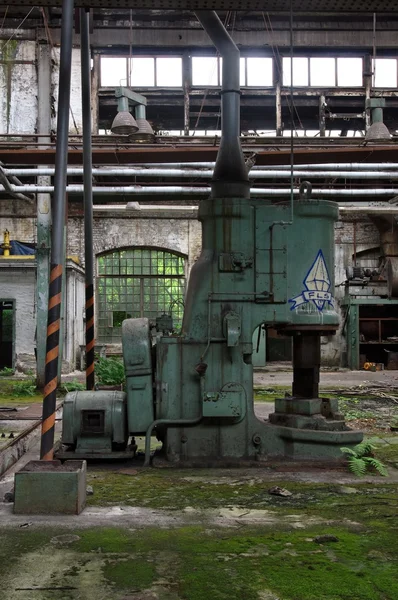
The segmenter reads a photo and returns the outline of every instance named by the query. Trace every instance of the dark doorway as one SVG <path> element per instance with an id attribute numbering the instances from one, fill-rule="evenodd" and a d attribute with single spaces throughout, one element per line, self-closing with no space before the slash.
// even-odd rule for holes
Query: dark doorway
<path id="1" fill-rule="evenodd" d="M 6 367 L 11 368 L 13 367 L 14 346 L 14 302 L 11 300 L 0 300 L 0 370 Z"/>

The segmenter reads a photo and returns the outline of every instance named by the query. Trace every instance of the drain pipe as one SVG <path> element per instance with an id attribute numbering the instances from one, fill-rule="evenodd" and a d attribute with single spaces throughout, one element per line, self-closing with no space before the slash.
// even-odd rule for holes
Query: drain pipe
<path id="1" fill-rule="evenodd" d="M 221 110 L 221 139 L 212 180 L 211 193 L 212 198 L 249 198 L 250 194 L 248 174 L 240 142 L 240 83 L 239 79 L 240 65 L 240 52 L 215 12 L 205 10 L 195 13 L 197 18 L 215 46 L 223 60 L 222 67 Z"/>

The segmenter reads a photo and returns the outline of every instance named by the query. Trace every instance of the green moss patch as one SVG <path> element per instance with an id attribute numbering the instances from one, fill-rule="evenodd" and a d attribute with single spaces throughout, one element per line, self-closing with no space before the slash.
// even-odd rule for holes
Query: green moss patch
<path id="1" fill-rule="evenodd" d="M 252 600 L 396 600 L 398 593 L 397 537 L 394 529 L 386 528 L 381 532 L 371 527 L 359 531 L 349 526 L 334 527 L 329 526 L 283 531 L 245 527 L 224 528 L 186 527 L 169 530 L 149 528 L 135 531 L 99 527 L 94 529 L 71 531 L 81 538 L 64 548 L 51 543 L 54 531 L 45 529 L 40 532 L 25 530 L 22 536 L 8 529 L 1 536 L 11 549 L 14 536 L 25 545 L 25 553 L 7 556 L 8 571 L 0 574 L 0 584 L 8 593 L 7 599 L 13 600 L 20 597 L 15 588 L 45 588 L 51 591 L 34 592 L 44 599 L 56 596 L 57 588 L 64 587 L 62 598 L 110 598 L 118 600 L 129 594 L 145 598 L 145 592 L 155 592 L 158 599 L 203 600 L 209 597 L 221 600 L 239 599 Z M 336 542 L 316 543 L 315 537 L 326 534 L 335 536 Z M 31 589 L 25 597 L 34 597 Z M 41 564 L 39 578 L 37 564 Z M 64 530 L 57 529 L 57 536 Z"/>

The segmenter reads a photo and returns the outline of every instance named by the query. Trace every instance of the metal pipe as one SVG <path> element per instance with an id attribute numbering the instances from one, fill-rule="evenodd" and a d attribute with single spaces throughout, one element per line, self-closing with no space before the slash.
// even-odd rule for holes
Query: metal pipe
<path id="1" fill-rule="evenodd" d="M 149 177 L 182 178 L 210 179 L 214 173 L 210 170 L 186 169 L 118 167 L 119 168 L 96 168 L 92 169 L 92 175 L 102 176 Z M 345 171 L 341 170 L 333 171 L 329 170 L 315 171 L 296 169 L 293 173 L 293 177 L 298 177 L 318 179 L 328 178 L 365 179 L 389 179 L 398 178 L 398 173 L 386 171 Z M 279 169 L 272 170 L 262 168 L 261 170 L 251 171 L 249 177 L 251 179 L 263 179 L 267 178 L 282 179 L 286 179 L 291 177 L 291 170 Z M 46 176 L 50 176 L 54 175 L 54 168 L 38 168 L 36 169 L 4 169 L 4 173 L 9 176 L 17 172 L 19 176 L 33 177 Z M 67 173 L 68 176 L 82 176 L 85 169 L 78 167 L 76 168 L 68 168 Z M 19 185 L 8 188 L 14 192 L 19 189 Z"/>
<path id="2" fill-rule="evenodd" d="M 57 133 L 54 186 L 50 279 L 48 305 L 48 318 L 46 348 L 45 385 L 43 401 L 40 458 L 44 460 L 52 460 L 54 452 L 54 436 L 56 401 L 56 394 L 58 375 L 61 305 L 64 245 L 65 235 L 66 186 L 68 151 L 68 137 L 72 49 L 73 28 L 74 0 L 63 0 L 62 9 L 61 36 L 57 125 Z"/>
<path id="3" fill-rule="evenodd" d="M 94 360 L 94 348 L 95 344 L 94 333 L 94 267 L 93 244 L 93 202 L 92 179 L 92 150 L 91 143 L 92 139 L 91 122 L 91 73 L 89 27 L 89 12 L 84 8 L 80 8 L 81 45 L 81 67 L 82 101 L 83 141 L 84 222 L 85 260 L 85 313 L 86 321 L 85 325 L 86 357 L 86 390 L 93 390 L 95 385 Z"/>
<path id="4" fill-rule="evenodd" d="M 240 141 L 240 52 L 217 15 L 214 11 L 203 10 L 195 13 L 197 18 L 212 41 L 223 60 L 222 67 L 221 112 L 221 139 L 212 181 L 211 191 L 213 198 L 222 197 L 249 198 L 249 180 Z"/>
<path id="5" fill-rule="evenodd" d="M 146 432 L 145 441 L 145 456 L 144 467 L 150 467 L 150 445 L 152 433 L 154 428 L 160 425 L 169 426 L 176 426 L 180 427 L 193 426 L 198 424 L 203 420 L 203 416 L 193 419 L 182 419 L 176 420 L 164 419 L 160 419 L 155 421 L 151 424 Z"/>
<path id="6" fill-rule="evenodd" d="M 199 197 L 208 196 L 210 191 L 210 187 L 178 186 L 147 186 L 113 186 L 93 187 L 93 194 L 98 195 L 124 195 L 128 194 L 134 196 L 151 196 L 156 195 L 160 198 L 174 196 L 190 196 Z M 320 196 L 335 197 L 352 197 L 369 196 L 373 197 L 380 196 L 385 197 L 398 195 L 398 187 L 394 188 L 350 188 L 344 189 L 314 188 L 312 191 L 312 197 Z M 252 197 L 290 197 L 290 188 L 251 188 L 250 193 Z M 54 186 L 24 185 L 21 191 L 29 193 L 54 193 Z M 71 194 L 82 194 L 85 188 L 80 184 L 66 186 L 66 193 Z M 299 189 L 294 189 L 294 195 L 299 197 Z M 5 191 L 2 185 L 0 187 L 0 192 Z"/>

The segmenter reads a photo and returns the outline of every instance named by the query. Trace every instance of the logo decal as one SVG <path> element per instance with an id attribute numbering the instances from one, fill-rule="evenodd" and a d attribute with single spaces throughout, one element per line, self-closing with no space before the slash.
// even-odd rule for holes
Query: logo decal
<path id="1" fill-rule="evenodd" d="M 291 310 L 293 310 L 305 303 L 313 302 L 319 311 L 323 311 L 326 304 L 332 307 L 334 306 L 334 300 L 332 295 L 329 291 L 331 283 L 328 271 L 322 250 L 319 250 L 316 258 L 306 276 L 303 282 L 305 288 L 300 295 L 288 300 L 292 303 Z"/>

